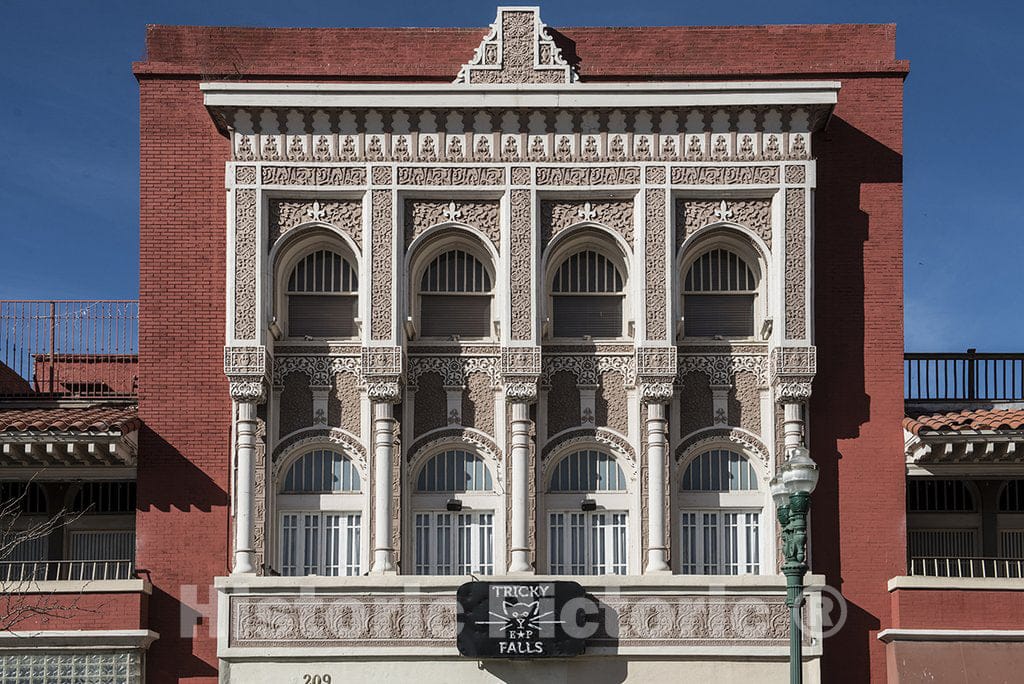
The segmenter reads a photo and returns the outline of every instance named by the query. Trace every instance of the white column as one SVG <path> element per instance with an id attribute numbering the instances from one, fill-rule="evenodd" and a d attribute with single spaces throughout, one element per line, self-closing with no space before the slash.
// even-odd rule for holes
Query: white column
<path id="1" fill-rule="evenodd" d="M 375 540 L 371 572 L 375 574 L 393 573 L 396 571 L 393 559 L 392 534 L 392 509 L 391 483 L 394 442 L 394 427 L 393 404 L 386 401 L 374 401 L 373 406 L 374 463 L 374 528 Z"/>
<path id="2" fill-rule="evenodd" d="M 646 573 L 670 572 L 667 560 L 667 549 L 665 543 L 665 500 L 666 495 L 665 482 L 666 432 L 666 419 L 665 404 L 658 402 L 649 402 L 647 406 L 646 430 L 648 469 L 648 555 Z"/>
<path id="3" fill-rule="evenodd" d="M 255 574 L 252 525 L 254 505 L 253 495 L 254 483 L 254 462 L 256 442 L 256 403 L 252 401 L 235 401 L 236 419 L 236 451 L 237 463 L 234 562 L 232 574 Z"/>
<path id="4" fill-rule="evenodd" d="M 790 448 L 802 445 L 804 440 L 804 429 L 802 408 L 802 404 L 797 401 L 788 400 L 783 403 L 784 411 L 783 431 L 784 441 L 784 450 L 783 459 Z"/>
<path id="5" fill-rule="evenodd" d="M 509 572 L 533 572 L 529 559 L 528 534 L 528 496 L 529 460 L 529 432 L 530 428 L 529 403 L 522 401 L 512 401 L 511 447 L 511 461 L 512 467 L 511 480 L 511 560 Z"/>

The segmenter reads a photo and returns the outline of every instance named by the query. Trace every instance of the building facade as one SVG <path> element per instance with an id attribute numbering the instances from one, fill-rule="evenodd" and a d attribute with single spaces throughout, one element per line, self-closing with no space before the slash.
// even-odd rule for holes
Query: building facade
<path id="1" fill-rule="evenodd" d="M 65 498 L 101 488 L 119 493 L 108 507 L 132 535 L 132 577 L 56 577 L 70 596 L 131 606 L 71 618 L 43 641 L 8 647 L 7 663 L 35 663 L 39 653 L 97 653 L 128 660 L 124 681 L 330 682 L 390 677 L 398 681 L 638 681 L 672 676 L 729 681 L 786 681 L 789 628 L 777 519 L 768 484 L 792 448 L 807 446 L 822 472 L 812 509 L 803 665 L 807 681 L 900 681 L 902 648 L 922 640 L 922 625 L 906 626 L 897 580 L 907 574 L 903 396 L 901 158 L 903 62 L 895 59 L 894 26 L 548 29 L 536 8 L 509 7 L 486 29 L 251 29 L 151 26 L 146 60 L 135 65 L 141 101 L 141 261 L 138 345 L 123 356 L 132 380 L 125 388 L 91 361 L 90 405 L 70 404 L 84 362 L 69 355 L 7 379 L 11 396 L 40 398 L 39 378 L 63 368 L 66 382 L 44 394 L 54 405 L 10 408 L 8 480 L 23 482 L 39 461 Z M 469 578 L 575 579 L 600 603 L 601 613 L 584 655 L 554 660 L 477 660 L 458 655 L 455 590 Z M 59 440 L 71 457 L 47 461 Z"/>

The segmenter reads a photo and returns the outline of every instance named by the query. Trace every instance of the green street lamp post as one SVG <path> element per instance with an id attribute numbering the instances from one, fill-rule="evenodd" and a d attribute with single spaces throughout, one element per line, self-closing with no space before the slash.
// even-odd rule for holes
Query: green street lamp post
<path id="1" fill-rule="evenodd" d="M 806 561 L 807 516 L 810 504 L 810 496 L 817 484 L 819 472 L 806 447 L 800 445 L 787 448 L 787 459 L 781 469 L 781 477 L 775 477 L 771 482 L 771 493 L 777 508 L 778 519 L 781 530 L 784 561 L 782 569 L 787 581 L 787 593 L 786 604 L 790 611 L 790 684 L 802 684 L 802 645 L 800 620 L 804 577 L 808 568 Z"/>

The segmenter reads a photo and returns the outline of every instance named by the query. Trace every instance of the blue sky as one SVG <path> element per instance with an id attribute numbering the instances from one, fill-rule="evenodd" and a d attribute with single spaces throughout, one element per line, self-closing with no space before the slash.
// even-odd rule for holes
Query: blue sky
<path id="1" fill-rule="evenodd" d="M 496 2 L 272 2 L 268 0 L 153 2 L 149 0 L 96 2 L 0 0 L 0 124 L 4 133 L 0 149 L 0 240 L 3 250 L 0 298 L 132 298 L 138 290 L 138 99 L 129 63 L 143 58 L 146 23 L 276 26 L 484 26 L 493 19 Z M 913 62 L 905 93 L 905 203 L 906 347 L 918 351 L 964 350 L 1017 351 L 1024 349 L 1024 320 L 1018 304 L 1024 243 L 1024 211 L 1021 207 L 1024 141 L 1017 118 L 1024 104 L 1020 31 L 1024 10 L 1015 3 L 990 0 L 963 2 L 736 0 L 726 3 L 592 0 L 588 3 L 549 0 L 541 4 L 543 19 L 553 27 L 581 25 L 715 25 L 781 23 L 897 22 L 897 56 Z"/>

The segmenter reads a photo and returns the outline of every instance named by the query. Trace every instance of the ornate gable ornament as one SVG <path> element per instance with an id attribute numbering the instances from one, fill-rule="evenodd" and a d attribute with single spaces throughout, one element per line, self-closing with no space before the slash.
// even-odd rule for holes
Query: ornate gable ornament
<path id="1" fill-rule="evenodd" d="M 462 67 L 454 83 L 462 84 L 565 84 L 574 82 L 578 79 L 574 68 L 565 61 L 560 50 L 548 32 L 545 24 L 541 21 L 539 7 L 498 7 L 496 19 L 487 35 L 476 50 L 473 59 Z"/>

